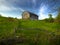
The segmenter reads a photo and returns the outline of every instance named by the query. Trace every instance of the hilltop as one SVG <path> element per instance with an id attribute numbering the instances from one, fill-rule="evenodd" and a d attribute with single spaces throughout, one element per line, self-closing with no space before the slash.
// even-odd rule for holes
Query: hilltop
<path id="1" fill-rule="evenodd" d="M 52 39 L 53 43 L 54 44 L 54 39 L 52 38 L 57 37 L 57 35 L 60 35 L 60 31 L 58 30 L 59 29 L 59 25 L 57 25 L 57 23 L 54 23 L 54 22 L 53 23 L 50 23 L 50 22 L 46 22 L 44 20 L 22 20 L 23 19 L 11 18 L 11 17 L 2 17 L 2 16 L 0 16 L 0 44 L 1 44 L 1 41 L 4 43 L 4 45 L 6 45 L 7 42 L 8 45 L 10 44 L 8 40 L 10 39 L 11 41 L 13 41 L 13 42 L 10 43 L 13 43 L 14 42 L 14 43 L 17 43 L 16 45 L 18 44 L 21 44 L 21 45 L 49 45 L 49 44 L 52 44 L 51 42 L 51 39 Z M 6 43 L 3 42 L 3 41 L 6 40 Z M 13 39 L 16 41 L 13 41 Z M 59 37 L 58 38 L 60 39 Z M 3 39 L 5 39 L 3 40 Z M 57 26 L 58 26 L 58 27 Z M 58 41 L 58 40 L 57 41 Z M 18 42 L 19 42 L 19 43 Z"/>

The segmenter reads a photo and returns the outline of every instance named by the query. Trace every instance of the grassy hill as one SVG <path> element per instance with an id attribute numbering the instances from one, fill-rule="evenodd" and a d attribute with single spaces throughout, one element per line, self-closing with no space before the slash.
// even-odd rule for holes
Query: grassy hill
<path id="1" fill-rule="evenodd" d="M 59 28 L 60 24 L 57 24 L 57 23 L 49 23 L 49 22 L 41 21 L 41 20 L 21 20 L 21 19 L 11 18 L 11 17 L 8 17 L 8 18 L 7 17 L 2 17 L 0 16 L 0 45 L 4 44 L 3 45 L 9 45 L 10 44 L 10 45 L 56 45 L 57 44 L 58 45 L 59 44 L 59 40 L 60 38 L 59 37 L 60 37 L 60 28 Z M 57 42 L 55 43 L 56 40 Z M 58 40 L 56 38 L 58 38 Z M 51 40 L 53 41 L 51 42 Z M 11 41 L 10 43 L 9 41 Z M 58 35 L 58 36 L 57 36 Z M 55 39 L 55 40 L 54 40 Z M 5 42 L 4 41 L 5 41 Z M 53 42 L 53 43 L 52 43 Z"/>

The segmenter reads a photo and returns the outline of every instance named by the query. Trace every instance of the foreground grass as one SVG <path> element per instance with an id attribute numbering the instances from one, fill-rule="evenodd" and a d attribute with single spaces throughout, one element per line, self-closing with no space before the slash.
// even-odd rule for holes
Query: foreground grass
<path id="1" fill-rule="evenodd" d="M 51 23 L 38 20 L 20 20 L 12 18 L 0 17 L 0 41 L 4 42 L 2 41 L 5 41 L 2 39 L 5 39 L 7 43 L 8 44 L 3 44 L 5 45 L 9 45 L 8 41 L 9 42 L 8 40 L 12 40 L 14 43 L 18 43 L 13 45 L 53 45 L 51 44 L 56 45 L 54 43 L 56 42 L 51 43 L 51 39 L 53 42 L 54 36 L 55 38 L 57 34 L 59 36 L 60 34 L 60 27 L 59 29 L 60 24 L 55 23 Z M 60 42 L 58 41 L 57 41 L 58 43 Z M 60 38 L 57 38 L 59 39 L 60 39 Z M 15 40 L 15 41 L 14 42 L 14 40 Z M 12 43 L 12 42 L 11 41 L 11 43 Z M 58 45 L 58 44 L 57 43 L 57 45 Z"/>

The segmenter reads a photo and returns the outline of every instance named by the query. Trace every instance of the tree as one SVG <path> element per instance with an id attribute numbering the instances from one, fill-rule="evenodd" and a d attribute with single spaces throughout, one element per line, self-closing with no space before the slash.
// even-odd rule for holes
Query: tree
<path id="1" fill-rule="evenodd" d="M 52 14 L 49 14 L 49 18 L 52 18 Z"/>
<path id="2" fill-rule="evenodd" d="M 0 13 L 0 17 L 3 17 L 1 15 Z"/>
<path id="3" fill-rule="evenodd" d="M 49 14 L 49 22 L 54 22 L 54 18 L 53 20 L 52 14 Z"/>
<path id="4" fill-rule="evenodd" d="M 60 9 L 59 7 L 58 14 L 55 21 L 59 23 L 60 23 Z"/>
<path id="5" fill-rule="evenodd" d="M 59 24 L 60 20 L 60 14 L 59 12 L 56 18 L 56 20 Z"/>

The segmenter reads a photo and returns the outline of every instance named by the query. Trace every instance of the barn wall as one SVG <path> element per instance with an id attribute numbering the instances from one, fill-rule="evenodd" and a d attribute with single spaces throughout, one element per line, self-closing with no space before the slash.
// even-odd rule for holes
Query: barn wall
<path id="1" fill-rule="evenodd" d="M 24 12 L 22 16 L 22 19 L 29 19 L 30 18 L 30 14 L 28 12 Z"/>
<path id="2" fill-rule="evenodd" d="M 38 20 L 38 16 L 32 13 L 27 12 L 23 12 L 22 17 L 22 19 L 27 19 L 34 20 Z"/>
<path id="3" fill-rule="evenodd" d="M 30 19 L 33 20 L 38 20 L 38 17 L 34 15 L 30 15 Z"/>

